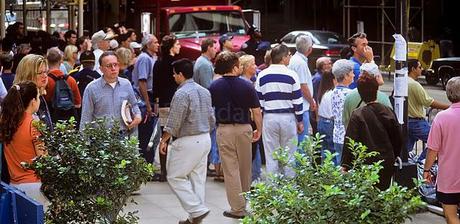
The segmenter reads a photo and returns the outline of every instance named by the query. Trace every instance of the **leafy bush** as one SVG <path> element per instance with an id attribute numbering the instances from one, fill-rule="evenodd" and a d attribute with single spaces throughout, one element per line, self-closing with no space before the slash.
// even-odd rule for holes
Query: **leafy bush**
<path id="1" fill-rule="evenodd" d="M 326 157 L 323 164 L 317 164 L 318 158 L 317 151 L 321 148 L 319 134 L 315 137 L 301 144 L 305 152 L 305 156 L 295 152 L 294 158 L 290 158 L 286 150 L 280 149 L 274 153 L 274 157 L 282 164 L 287 164 L 291 160 L 295 160 L 295 165 L 289 165 L 294 169 L 296 176 L 291 178 L 280 175 L 269 175 L 266 181 L 256 184 L 253 190 L 246 195 L 248 199 L 252 214 L 244 219 L 243 223 L 277 224 L 298 223 L 327 224 L 350 223 L 402 223 L 424 205 L 420 197 L 416 195 L 415 189 L 409 189 L 393 184 L 389 189 L 382 191 L 373 186 L 379 179 L 378 173 L 382 166 L 378 163 L 368 165 L 363 162 L 369 157 L 375 156 L 377 152 L 366 152 L 367 148 L 361 144 L 351 141 L 349 145 L 356 159 L 351 170 L 344 174 L 339 166 L 334 166 L 332 160 L 333 156 L 330 152 L 326 152 Z"/>
<path id="2" fill-rule="evenodd" d="M 136 223 L 139 219 L 132 213 L 120 214 L 132 192 L 136 191 L 153 174 L 153 166 L 147 164 L 143 158 L 139 156 L 136 138 L 122 138 L 119 131 L 119 127 L 106 128 L 106 120 L 99 120 L 87 126 L 83 133 L 75 129 L 75 123 L 73 119 L 68 123 L 57 124 L 54 131 L 49 133 L 43 125 L 38 125 L 39 130 L 43 133 L 41 137 L 48 150 L 49 156 L 39 157 L 28 167 L 35 170 L 42 182 L 42 191 L 51 203 L 46 215 L 47 223 Z"/>

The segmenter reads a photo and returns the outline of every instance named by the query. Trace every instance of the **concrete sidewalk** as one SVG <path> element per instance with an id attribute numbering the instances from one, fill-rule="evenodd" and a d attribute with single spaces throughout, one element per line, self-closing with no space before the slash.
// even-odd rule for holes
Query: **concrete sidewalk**
<path id="1" fill-rule="evenodd" d="M 147 185 L 143 186 L 139 192 L 141 194 L 133 196 L 133 198 L 138 204 L 129 204 L 125 210 L 126 211 L 130 211 L 139 210 L 138 214 L 141 224 L 177 224 L 179 220 L 185 219 L 187 217 L 187 213 L 182 208 L 178 200 L 169 187 L 168 183 L 150 182 Z M 203 224 L 235 224 L 240 222 L 237 220 L 225 217 L 222 214 L 224 210 L 229 209 L 224 187 L 224 183 L 215 183 L 212 178 L 208 178 L 206 186 L 206 204 L 212 210 L 208 217 L 204 219 Z M 424 224 L 438 224 L 445 223 L 444 218 L 429 212 L 414 215 L 412 221 L 408 221 L 405 223 Z"/>

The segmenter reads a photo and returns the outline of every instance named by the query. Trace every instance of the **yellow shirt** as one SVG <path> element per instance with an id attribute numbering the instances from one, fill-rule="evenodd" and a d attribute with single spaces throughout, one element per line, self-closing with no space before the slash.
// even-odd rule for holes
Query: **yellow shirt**
<path id="1" fill-rule="evenodd" d="M 428 95 L 428 94 L 419 82 L 410 77 L 408 77 L 408 116 L 414 118 L 423 118 L 426 116 L 425 107 L 430 107 L 430 106 L 434 100 L 432 97 Z"/>

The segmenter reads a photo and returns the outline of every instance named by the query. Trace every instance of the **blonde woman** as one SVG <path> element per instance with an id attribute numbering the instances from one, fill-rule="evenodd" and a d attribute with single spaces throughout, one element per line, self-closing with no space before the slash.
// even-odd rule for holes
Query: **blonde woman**
<path id="1" fill-rule="evenodd" d="M 63 60 L 64 58 L 63 64 L 68 74 L 69 73 L 74 69 L 76 62 L 78 58 L 78 48 L 74 45 L 67 45 L 67 46 L 65 47 L 64 54 Z"/>
<path id="2" fill-rule="evenodd" d="M 132 74 L 134 54 L 133 54 L 132 50 L 127 48 L 121 47 L 116 50 L 115 53 L 117 56 L 119 64 L 120 74 L 119 72 L 119 77 L 127 78 L 131 83 L 132 81 Z"/>
<path id="3" fill-rule="evenodd" d="M 254 84 L 255 80 L 255 76 L 257 71 L 257 66 L 255 63 L 255 57 L 251 55 L 244 55 L 239 58 L 240 68 L 241 72 L 242 70 L 241 78 L 242 78 L 248 81 L 252 84 Z"/>
<path id="4" fill-rule="evenodd" d="M 43 56 L 34 54 L 29 54 L 24 57 L 19 63 L 16 72 L 15 78 L 13 84 L 17 84 L 23 81 L 30 81 L 34 82 L 39 90 L 40 96 L 40 106 L 38 110 L 34 115 L 37 118 L 44 122 L 51 131 L 53 127 L 48 107 L 45 100 L 44 95 L 46 95 L 46 88 L 48 81 L 48 65 L 47 61 Z"/>

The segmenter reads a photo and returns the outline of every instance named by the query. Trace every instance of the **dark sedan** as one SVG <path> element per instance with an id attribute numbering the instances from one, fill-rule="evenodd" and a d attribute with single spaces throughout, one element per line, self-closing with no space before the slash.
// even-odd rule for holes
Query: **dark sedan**
<path id="1" fill-rule="evenodd" d="M 425 75 L 428 82 L 432 84 L 435 84 L 440 80 L 443 88 L 445 89 L 448 80 L 453 77 L 458 76 L 460 76 L 460 57 L 451 57 L 447 58 L 439 58 L 432 61 L 431 67 Z"/>
<path id="2" fill-rule="evenodd" d="M 314 71 L 316 66 L 316 60 L 320 57 L 326 56 L 330 57 L 334 61 L 340 59 L 340 53 L 342 49 L 348 46 L 347 41 L 335 32 L 328 31 L 312 30 L 306 30 L 302 31 L 291 31 L 278 41 L 288 46 L 291 51 L 291 53 L 295 53 L 295 41 L 298 36 L 303 35 L 308 35 L 312 37 L 313 43 L 313 50 L 309 57 L 309 67 L 311 71 Z"/>

